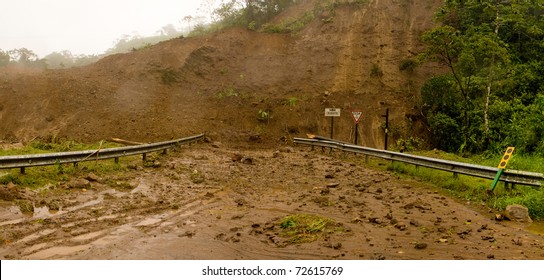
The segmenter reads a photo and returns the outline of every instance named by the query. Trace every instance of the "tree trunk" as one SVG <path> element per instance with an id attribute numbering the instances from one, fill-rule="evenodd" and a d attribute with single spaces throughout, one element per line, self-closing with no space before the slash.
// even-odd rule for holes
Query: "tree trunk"
<path id="1" fill-rule="evenodd" d="M 495 56 L 493 53 L 492 57 L 489 71 L 486 89 L 485 103 L 484 110 L 484 131 L 486 135 L 488 134 L 489 130 L 489 105 L 491 92 L 491 88 L 493 80 L 494 68 L 495 60 Z M 497 1 L 496 7 L 496 11 L 495 28 L 494 32 L 495 34 L 495 39 L 498 39 L 499 27 L 499 5 Z"/>

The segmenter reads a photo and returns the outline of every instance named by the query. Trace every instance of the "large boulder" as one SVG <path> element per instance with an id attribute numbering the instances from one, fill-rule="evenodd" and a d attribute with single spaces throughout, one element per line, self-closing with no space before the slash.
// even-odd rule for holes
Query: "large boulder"
<path id="1" fill-rule="evenodd" d="M 529 215 L 527 207 L 520 205 L 508 205 L 505 210 L 504 213 L 505 218 L 509 219 L 509 220 L 521 222 L 532 223 L 532 220 Z"/>

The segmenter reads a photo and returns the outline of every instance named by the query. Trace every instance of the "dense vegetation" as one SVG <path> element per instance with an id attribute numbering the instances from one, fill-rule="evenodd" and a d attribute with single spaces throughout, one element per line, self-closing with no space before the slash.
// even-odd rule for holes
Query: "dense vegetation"
<path id="1" fill-rule="evenodd" d="M 442 63 L 450 69 L 449 73 L 431 78 L 422 89 L 422 100 L 421 109 L 427 120 L 432 132 L 434 146 L 446 151 L 466 153 L 501 153 L 506 146 L 515 146 L 517 153 L 544 156 L 544 63 L 544 3 L 540 0 L 515 1 L 491 0 L 486 1 L 468 0 L 447 0 L 436 16 L 439 26 L 424 34 L 423 39 L 428 45 L 427 50 L 422 54 L 422 58 Z"/>

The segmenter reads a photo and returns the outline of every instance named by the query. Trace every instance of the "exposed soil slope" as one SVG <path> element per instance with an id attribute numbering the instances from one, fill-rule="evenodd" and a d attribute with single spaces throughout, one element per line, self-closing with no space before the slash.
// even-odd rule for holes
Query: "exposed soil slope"
<path id="1" fill-rule="evenodd" d="M 412 73 L 398 70 L 402 59 L 413 59 L 422 48 L 419 38 L 422 32 L 432 27 L 434 10 L 443 2 L 439 0 L 416 1 L 374 0 L 364 5 L 339 5 L 334 12 L 325 11 L 297 34 L 268 34 L 239 29 L 232 29 L 203 37 L 175 39 L 131 53 L 108 56 L 92 66 L 73 69 L 31 72 L 0 70 L 0 139 L 8 141 L 24 141 L 38 137 L 53 138 L 68 138 L 86 142 L 91 142 L 112 137 L 119 137 L 137 141 L 161 140 L 204 132 L 223 142 L 244 142 L 251 138 L 274 144 L 280 138 L 310 133 L 329 134 L 329 121 L 322 116 L 325 107 L 338 107 L 344 110 L 335 130 L 338 139 L 349 140 L 353 124 L 348 110 L 355 108 L 364 110 L 362 138 L 363 144 L 373 147 L 382 146 L 383 138 L 380 127 L 384 121 L 381 115 L 390 107 L 395 131 L 409 131 L 417 133 L 420 128 L 413 107 L 422 82 L 439 68 L 427 64 L 419 67 Z M 277 22 L 290 17 L 295 18 L 313 7 L 315 1 L 305 1 L 277 18 Z M 262 112 L 267 112 L 268 117 L 263 119 Z"/>
<path id="2" fill-rule="evenodd" d="M 372 147 L 383 146 L 383 113 L 390 108 L 392 130 L 398 138 L 402 133 L 422 137 L 423 133 L 415 106 L 422 83 L 441 68 L 431 64 L 421 65 L 412 72 L 399 70 L 401 60 L 412 59 L 424 48 L 419 41 L 421 33 L 433 26 L 432 16 L 442 1 L 371 0 L 365 5 L 338 5 L 335 10 L 325 10 L 297 34 L 268 34 L 239 29 L 232 29 L 203 37 L 175 39 L 127 54 L 113 55 L 87 67 L 59 70 L 0 69 L 0 141 L 20 142 L 40 137 L 52 140 L 67 138 L 89 143 L 113 137 L 143 142 L 181 137 L 204 132 L 213 140 L 224 144 L 201 144 L 159 157 L 152 167 L 140 168 L 140 162 L 118 174 L 99 178 L 82 167 L 75 177 L 31 191 L 13 184 L 0 185 L 0 258 L 5 259 L 544 259 L 544 237 L 523 230 L 526 225 L 494 220 L 494 212 L 449 198 L 438 190 L 418 182 L 402 180 L 391 174 L 366 168 L 352 155 L 332 155 L 285 147 L 290 137 L 311 133 L 328 135 L 330 122 L 323 115 L 324 108 L 337 107 L 344 111 L 335 122 L 335 137 L 341 140 L 349 140 L 354 126 L 348 110 L 355 108 L 365 111 L 361 126 L 362 144 Z M 286 236 L 281 220 L 295 214 L 316 215 L 330 220 L 334 229 L 309 243 L 298 243 Z M 275 19 L 276 23 L 299 16 L 314 7 L 314 1 L 302 1 Z M 35 208 L 32 215 L 22 213 L 16 204 Z M 284 147 L 281 152 L 275 151 L 275 145 Z M 248 141 L 260 144 L 246 146 Z"/>

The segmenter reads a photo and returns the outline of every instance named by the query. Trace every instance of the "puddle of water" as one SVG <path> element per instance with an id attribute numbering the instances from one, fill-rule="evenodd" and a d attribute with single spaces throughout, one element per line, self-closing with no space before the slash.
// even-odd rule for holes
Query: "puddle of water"
<path id="1" fill-rule="evenodd" d="M 47 206 L 34 207 L 34 212 L 28 216 L 20 211 L 19 207 L 15 206 L 11 203 L 0 202 L 0 221 L 0 226 L 16 224 L 20 223 L 24 221 L 29 218 L 34 219 L 45 219 L 49 218 L 69 212 L 76 211 L 80 209 L 96 205 L 102 203 L 106 194 L 115 195 L 115 190 L 109 190 L 101 193 L 98 199 L 91 200 L 81 204 L 69 207 L 55 211 L 50 210 Z"/>
<path id="2" fill-rule="evenodd" d="M 13 204 L 14 203 L 1 201 L 0 204 L 0 222 L 0 226 L 10 225 L 19 223 L 25 220 L 26 215 L 21 212 L 18 206 L 13 205 Z"/>
<path id="3" fill-rule="evenodd" d="M 34 207 L 34 211 L 33 218 L 38 219 L 44 219 L 49 218 L 53 216 L 60 211 L 50 211 L 48 207 L 46 206 L 42 206 L 44 207 Z"/>
<path id="4" fill-rule="evenodd" d="M 148 192 L 149 192 L 150 188 L 148 184 L 142 179 L 138 185 L 137 187 L 132 190 L 131 191 L 132 194 L 138 193 L 142 193 L 144 194 Z"/>
<path id="5" fill-rule="evenodd" d="M 66 212 L 70 212 L 78 210 L 84 208 L 96 205 L 103 202 L 104 198 L 102 196 L 97 199 L 85 202 L 85 203 L 78 205 L 70 207 L 69 207 L 64 210 L 59 211 L 59 213 L 62 212 L 62 213 Z"/>
<path id="6" fill-rule="evenodd" d="M 526 230 L 531 232 L 537 234 L 544 236 L 544 221 L 540 221 L 538 222 L 534 222 L 529 225 L 526 229 Z"/>

